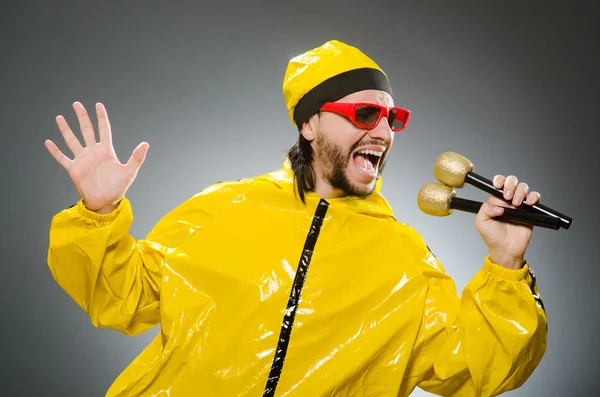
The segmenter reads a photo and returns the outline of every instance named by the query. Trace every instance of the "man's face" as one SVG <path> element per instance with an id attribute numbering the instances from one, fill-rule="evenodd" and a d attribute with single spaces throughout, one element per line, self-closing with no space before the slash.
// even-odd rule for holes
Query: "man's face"
<path id="1" fill-rule="evenodd" d="M 332 189 L 333 196 L 351 195 L 361 197 L 367 197 L 373 192 L 377 178 L 383 170 L 385 160 L 393 142 L 393 133 L 389 126 L 387 118 L 383 118 L 374 129 L 368 130 L 356 126 L 344 116 L 331 112 L 323 111 L 314 122 L 314 131 L 315 137 L 311 143 L 315 153 L 313 168 L 315 172 L 318 183 L 327 183 Z M 353 103 L 360 102 L 371 103 L 389 107 L 394 106 L 392 97 L 384 91 L 366 90 L 351 94 L 337 101 L 341 103 Z"/>

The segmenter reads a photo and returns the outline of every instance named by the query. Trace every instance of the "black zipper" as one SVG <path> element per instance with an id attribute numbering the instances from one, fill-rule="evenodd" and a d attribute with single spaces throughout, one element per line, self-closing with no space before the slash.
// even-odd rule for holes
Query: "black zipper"
<path id="1" fill-rule="evenodd" d="M 281 375 L 295 317 L 300 297 L 304 284 L 309 266 L 319 233 L 322 227 L 323 221 L 330 203 L 321 198 L 314 215 L 311 226 L 308 234 L 305 243 L 295 276 L 288 303 L 286 308 L 274 357 L 263 395 L 263 397 L 273 397 Z"/>

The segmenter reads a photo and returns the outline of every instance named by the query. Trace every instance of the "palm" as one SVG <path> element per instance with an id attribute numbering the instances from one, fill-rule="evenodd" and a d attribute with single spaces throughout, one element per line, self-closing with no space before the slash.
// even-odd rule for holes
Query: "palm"
<path id="1" fill-rule="evenodd" d="M 113 204 L 119 201 L 124 193 L 130 185 L 132 181 L 128 171 L 118 160 L 114 154 L 107 147 L 97 146 L 95 147 L 88 147 L 75 158 L 71 167 L 68 172 L 78 192 L 88 207 L 92 209 L 101 208 L 107 203 Z"/>
<path id="2" fill-rule="evenodd" d="M 78 116 L 86 146 L 83 148 L 62 117 L 57 117 L 57 123 L 68 146 L 76 157 L 72 160 L 64 156 L 52 141 L 46 141 L 46 146 L 55 159 L 66 169 L 77 191 L 87 207 L 94 211 L 114 205 L 123 198 L 127 190 L 135 178 L 143 162 L 148 146 L 144 143 L 140 144 L 134 151 L 132 156 L 127 164 L 121 164 L 117 158 L 113 147 L 111 133 L 107 115 L 103 106 L 98 103 L 97 108 L 100 142 L 96 142 L 94 132 L 87 113 L 81 104 L 75 103 L 74 108 Z"/>
<path id="3" fill-rule="evenodd" d="M 526 250 L 532 235 L 533 230 L 533 226 L 525 226 L 517 225 L 505 222 L 499 222 L 493 219 L 490 219 L 478 225 L 478 229 L 486 244 L 490 250 L 500 249 L 508 255 L 515 258 L 519 258 L 524 256 Z"/>

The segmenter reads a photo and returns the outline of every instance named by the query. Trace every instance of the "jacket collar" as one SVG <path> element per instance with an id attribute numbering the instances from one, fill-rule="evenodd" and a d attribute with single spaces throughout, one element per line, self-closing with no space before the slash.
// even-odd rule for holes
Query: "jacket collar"
<path id="1" fill-rule="evenodd" d="M 342 207 L 346 209 L 358 213 L 378 217 L 395 217 L 391 207 L 381 193 L 382 179 L 379 175 L 373 193 L 368 197 L 363 199 L 352 196 L 348 196 L 336 198 L 329 198 L 325 199 L 331 206 Z M 270 173 L 266 175 L 267 178 L 292 194 L 294 194 L 294 175 L 288 158 L 285 159 L 282 169 Z M 307 192 L 305 196 L 307 202 L 312 201 L 317 201 L 322 198 L 313 192 Z"/>

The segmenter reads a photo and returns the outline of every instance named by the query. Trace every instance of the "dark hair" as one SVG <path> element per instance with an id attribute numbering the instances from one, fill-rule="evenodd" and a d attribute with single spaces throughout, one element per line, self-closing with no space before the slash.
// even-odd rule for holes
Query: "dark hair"
<path id="1" fill-rule="evenodd" d="M 308 192 L 313 191 L 315 187 L 315 182 L 313 168 L 313 162 L 314 152 L 309 141 L 300 133 L 299 134 L 298 141 L 289 149 L 287 154 L 294 176 L 294 189 L 298 194 L 302 202 L 305 203 L 305 193 Z"/>

